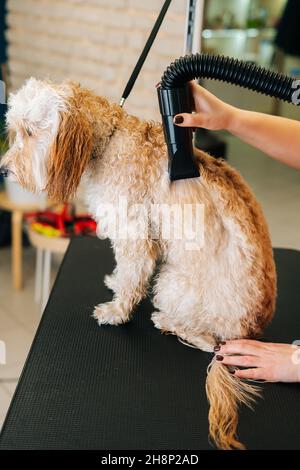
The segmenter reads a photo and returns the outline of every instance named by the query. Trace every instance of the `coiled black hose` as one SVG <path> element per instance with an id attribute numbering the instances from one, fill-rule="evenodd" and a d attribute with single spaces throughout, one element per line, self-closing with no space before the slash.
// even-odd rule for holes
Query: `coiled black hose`
<path id="1" fill-rule="evenodd" d="M 208 54 L 197 53 L 185 56 L 174 61 L 166 70 L 157 89 L 162 120 L 169 157 L 169 172 L 171 181 L 181 179 L 199 177 L 199 169 L 195 162 L 192 141 L 192 130 L 174 125 L 173 119 L 176 114 L 192 112 L 192 105 L 188 82 L 193 79 L 212 79 L 232 84 L 297 105 L 300 105 L 299 82 L 292 78 L 256 65 L 233 58 Z"/>
<path id="2" fill-rule="evenodd" d="M 272 97 L 280 99 L 287 102 L 292 103 L 292 97 L 295 90 L 293 86 L 295 79 L 251 63 L 228 57 L 208 54 L 197 53 L 181 57 L 169 65 L 161 78 L 161 87 L 165 89 L 169 89 L 181 87 L 191 80 L 196 78 L 200 79 L 204 78 L 217 80 L 232 84 Z"/>

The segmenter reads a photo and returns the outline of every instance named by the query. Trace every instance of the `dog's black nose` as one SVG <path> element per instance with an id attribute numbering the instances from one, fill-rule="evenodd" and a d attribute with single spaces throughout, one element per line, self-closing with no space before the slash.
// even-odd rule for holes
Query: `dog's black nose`
<path id="1" fill-rule="evenodd" d="M 7 177 L 9 172 L 8 169 L 4 168 L 0 168 L 0 178 L 1 176 L 3 177 Z"/>

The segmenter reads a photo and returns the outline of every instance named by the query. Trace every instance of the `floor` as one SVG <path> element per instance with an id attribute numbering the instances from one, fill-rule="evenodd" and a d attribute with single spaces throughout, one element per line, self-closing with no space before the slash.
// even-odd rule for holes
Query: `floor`
<path id="1" fill-rule="evenodd" d="M 270 159 L 234 138 L 228 138 L 229 152 L 229 162 L 241 172 L 255 192 L 264 209 L 269 225 L 274 246 L 300 249 L 300 172 L 286 167 Z M 10 252 L 7 248 L 0 250 L 0 339 L 6 343 L 7 358 L 6 365 L 0 365 L 0 428 L 5 416 L 40 319 L 40 311 L 38 306 L 34 304 L 33 298 L 35 259 L 34 249 L 27 247 L 24 251 L 24 270 L 26 282 L 24 290 L 17 292 L 12 289 L 10 269 Z M 59 264 L 59 260 L 53 263 L 52 277 L 54 280 Z"/>

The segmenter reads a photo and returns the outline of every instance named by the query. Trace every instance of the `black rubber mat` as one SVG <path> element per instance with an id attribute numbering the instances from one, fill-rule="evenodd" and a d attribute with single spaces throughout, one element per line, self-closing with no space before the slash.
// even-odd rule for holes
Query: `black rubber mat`
<path id="1" fill-rule="evenodd" d="M 153 308 L 148 300 L 141 304 L 131 322 L 119 327 L 111 326 L 99 327 L 91 315 L 94 304 L 111 299 L 111 293 L 103 286 L 103 276 L 113 269 L 113 257 L 108 243 L 89 238 L 73 240 L 68 250 L 32 347 L 1 434 L 0 449 L 177 449 L 209 449 L 207 413 L 208 409 L 204 388 L 206 369 L 211 355 L 185 346 L 172 335 L 162 335 L 152 324 L 150 317 Z M 243 409 L 240 416 L 239 436 L 249 449 L 300 449 L 300 384 L 264 384 L 264 398 L 257 403 L 254 412 Z M 300 338 L 300 252 L 289 250 L 275 250 L 279 279 L 279 298 L 276 318 L 265 336 L 270 340 L 290 342 Z"/>

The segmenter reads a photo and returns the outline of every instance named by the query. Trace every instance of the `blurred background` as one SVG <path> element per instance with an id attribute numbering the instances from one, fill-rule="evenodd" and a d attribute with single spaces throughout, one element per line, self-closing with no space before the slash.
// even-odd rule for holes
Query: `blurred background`
<path id="1" fill-rule="evenodd" d="M 8 94 L 17 89 L 31 76 L 59 81 L 70 78 L 118 103 L 126 83 L 162 5 L 164 0 L 14 0 L 0 1 L 0 73 Z M 0 182 L 0 339 L 6 343 L 6 364 L 0 364 L 0 428 L 2 423 L 62 258 L 71 237 L 80 234 L 92 236 L 95 228 L 79 198 L 70 206 L 53 207 L 44 195 L 34 196 L 21 189 L 17 184 Z M 232 56 L 262 65 L 300 78 L 300 35 L 297 23 L 300 13 L 300 0 L 197 0 L 201 6 L 201 15 L 197 18 L 199 33 L 199 50 Z M 220 153 L 243 174 L 263 206 L 269 225 L 274 246 L 300 249 L 300 172 L 282 165 L 227 134 L 221 132 L 210 135 L 198 133 L 197 145 L 216 154 Z M 173 0 L 160 31 L 133 90 L 126 104 L 126 111 L 147 119 L 160 120 L 155 86 L 167 65 L 174 59 L 183 54 L 187 4 L 187 0 Z M 300 109 L 223 83 L 203 82 L 205 86 L 222 99 L 238 107 L 299 119 Z M 0 108 L 0 153 L 7 148 L 4 120 L 6 106 L 2 104 Z"/>

